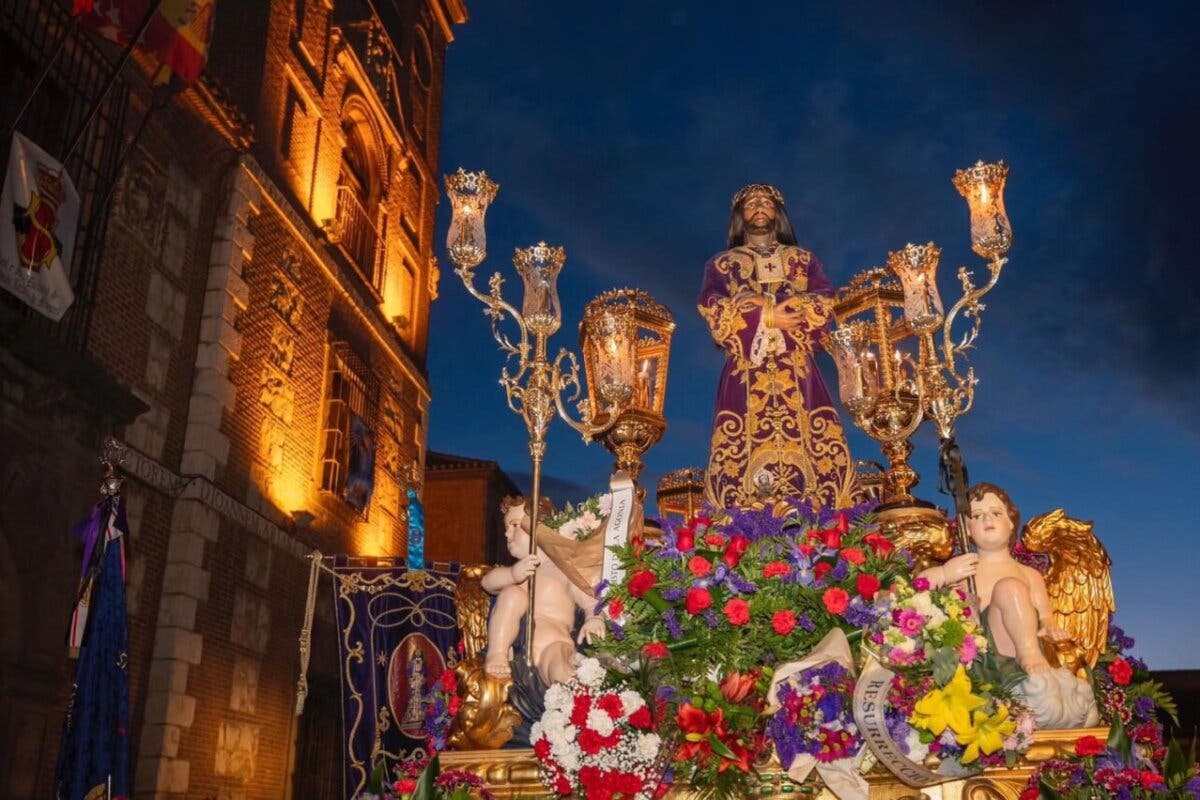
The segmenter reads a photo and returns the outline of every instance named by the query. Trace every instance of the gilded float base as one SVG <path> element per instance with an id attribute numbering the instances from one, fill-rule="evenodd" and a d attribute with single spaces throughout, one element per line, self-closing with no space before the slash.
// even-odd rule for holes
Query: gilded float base
<path id="1" fill-rule="evenodd" d="M 1105 740 L 1109 731 L 1102 728 L 1050 730 L 1036 732 L 1032 746 L 1024 759 L 1013 768 L 991 768 L 975 776 L 917 790 L 906 785 L 880 765 L 876 765 L 867 776 L 871 797 L 881 800 L 916 800 L 924 797 L 930 800 L 1017 800 L 1030 775 L 1037 765 L 1051 758 L 1070 755 L 1078 738 L 1089 735 Z M 481 776 L 495 795 L 502 800 L 544 798 L 551 796 L 538 780 L 536 762 L 530 748 L 492 751 L 446 751 L 440 757 L 442 769 L 464 769 Z M 791 798 L 800 795 L 833 799 L 833 794 L 823 787 L 816 773 L 802 784 L 797 785 L 784 775 L 773 758 L 771 763 L 760 771 L 762 783 L 752 796 L 760 798 Z M 693 792 L 675 791 L 666 796 L 680 800 L 695 796 Z"/>

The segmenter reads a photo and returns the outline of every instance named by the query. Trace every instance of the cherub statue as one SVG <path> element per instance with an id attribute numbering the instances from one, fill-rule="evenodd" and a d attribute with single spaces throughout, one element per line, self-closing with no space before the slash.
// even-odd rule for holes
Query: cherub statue
<path id="1" fill-rule="evenodd" d="M 1043 638 L 1051 644 L 1071 640 L 1071 633 L 1058 626 L 1046 580 L 1038 570 L 1020 563 L 1011 552 L 1020 517 L 1018 509 L 1003 489 L 992 484 L 980 483 L 968 490 L 971 510 L 966 522 L 968 533 L 978 552 L 953 557 L 943 565 L 931 567 L 920 574 L 936 586 L 963 581 L 974 575 L 981 614 L 999 654 L 1015 658 L 1027 675 L 1019 690 L 1041 727 L 1066 728 L 1093 725 L 1099 720 L 1095 699 L 1089 684 L 1068 670 L 1052 666 L 1043 652 Z M 1054 576 L 1061 582 L 1063 574 Z"/>
<path id="2" fill-rule="evenodd" d="M 547 684 L 569 680 L 575 672 L 576 640 L 572 638 L 576 607 L 583 611 L 585 619 L 578 636 L 578 642 L 590 642 L 604 634 L 604 619 L 594 612 L 595 598 L 566 575 L 561 567 L 540 546 L 534 555 L 529 552 L 529 517 L 523 497 L 509 497 L 503 501 L 501 508 L 505 521 L 505 536 L 509 551 L 518 561 L 513 565 L 496 567 L 483 576 L 481 584 L 487 592 L 497 596 L 488 624 L 488 641 L 485 669 L 488 675 L 503 677 L 510 675 L 511 650 L 529 603 L 527 583 L 532 575 L 536 580 L 532 657 L 542 679 Z M 541 527 L 539 537 L 558 536 L 556 532 Z M 554 547 L 551 552 L 559 552 L 562 548 Z"/>

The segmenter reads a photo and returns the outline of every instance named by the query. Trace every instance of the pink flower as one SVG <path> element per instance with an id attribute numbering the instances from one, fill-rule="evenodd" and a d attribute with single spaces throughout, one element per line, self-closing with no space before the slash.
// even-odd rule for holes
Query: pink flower
<path id="1" fill-rule="evenodd" d="M 913 582 L 913 588 L 918 591 L 925 591 L 929 590 L 931 585 L 928 579 L 923 577 L 916 577 Z"/>
<path id="2" fill-rule="evenodd" d="M 909 609 L 905 609 L 900 611 L 896 620 L 898 626 L 903 633 L 910 638 L 915 638 L 921 633 L 925 620 L 924 616 L 913 610 Z"/>
<path id="3" fill-rule="evenodd" d="M 974 636 L 967 635 L 958 650 L 961 663 L 965 664 L 969 664 L 974 660 L 978 653 L 978 651 Z"/>

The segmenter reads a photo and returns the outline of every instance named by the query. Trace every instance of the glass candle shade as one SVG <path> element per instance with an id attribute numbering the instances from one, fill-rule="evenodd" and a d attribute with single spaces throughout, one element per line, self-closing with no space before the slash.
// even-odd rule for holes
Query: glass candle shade
<path id="1" fill-rule="evenodd" d="M 1012 229 L 1004 206 L 1003 193 L 1009 168 L 1001 161 L 991 165 L 980 161 L 972 167 L 957 171 L 953 179 L 955 187 L 968 203 L 970 213 L 972 249 L 981 257 L 992 259 L 1004 256 L 1012 245 Z"/>
<path id="2" fill-rule="evenodd" d="M 611 307 L 586 316 L 583 322 L 583 345 L 586 350 L 585 364 L 588 368 L 587 379 L 590 395 L 600 402 L 593 401 L 593 407 L 608 414 L 615 413 L 629 404 L 635 393 L 635 361 L 636 327 L 632 308 L 626 307 Z"/>
<path id="3" fill-rule="evenodd" d="M 833 358 L 837 369 L 839 396 L 844 406 L 853 413 L 857 413 L 869 406 L 877 384 L 877 378 L 873 373 L 869 373 L 870 366 L 864 362 L 861 338 L 855 329 L 849 326 L 840 326 L 830 333 L 828 339 L 829 351 Z"/>
<path id="4" fill-rule="evenodd" d="M 456 173 L 445 176 L 445 187 L 452 206 L 452 216 L 447 238 L 447 251 L 453 263 L 459 268 L 470 270 L 482 263 L 486 256 L 486 240 L 485 221 L 486 213 L 499 188 L 484 172 L 466 172 L 460 167 Z"/>
<path id="5" fill-rule="evenodd" d="M 923 245 L 908 244 L 900 250 L 890 252 L 887 261 L 888 268 L 900 279 L 904 294 L 904 316 L 914 331 L 921 333 L 934 329 L 941 324 L 944 314 L 944 309 L 936 284 L 936 272 L 941 250 L 933 242 Z"/>
<path id="6" fill-rule="evenodd" d="M 533 333 L 548 336 L 552 335 L 561 326 L 562 312 L 556 286 L 557 278 L 565 261 L 564 248 L 548 246 L 544 241 L 527 248 L 516 248 L 513 262 L 524 284 L 524 299 L 521 312 L 527 327 Z"/>

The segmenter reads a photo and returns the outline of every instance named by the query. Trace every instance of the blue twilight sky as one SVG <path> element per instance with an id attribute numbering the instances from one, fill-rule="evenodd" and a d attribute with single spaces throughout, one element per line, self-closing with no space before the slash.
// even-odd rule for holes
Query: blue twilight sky
<path id="1" fill-rule="evenodd" d="M 722 246 L 731 193 L 750 181 L 780 185 L 800 241 L 817 254 L 838 286 L 907 242 L 937 241 L 944 249 L 940 278 L 944 298 L 954 296 L 958 264 L 987 273 L 969 248 L 967 209 L 949 182 L 954 170 L 978 160 L 1006 159 L 1011 169 L 1006 199 L 1016 238 L 1009 265 L 990 297 L 974 361 L 980 380 L 975 407 L 957 428 L 972 478 L 1005 485 L 1027 517 L 1059 505 L 1094 523 L 1113 558 L 1119 621 L 1139 641 L 1138 652 L 1157 668 L 1200 667 L 1200 577 L 1197 573 L 1200 483 L 1193 465 L 1200 443 L 1197 255 L 1200 251 L 1200 175 L 1194 149 L 1200 138 L 1200 72 L 1195 63 L 1200 16 L 1197 5 L 1058 3 L 815 4 L 473 2 L 447 58 L 442 168 L 486 169 L 502 185 L 488 224 L 491 256 L 481 272 L 504 271 L 512 300 L 520 302 L 511 249 L 541 240 L 566 246 L 568 258 L 560 284 L 566 322 L 552 344 L 574 346 L 583 303 L 612 286 L 639 286 L 670 307 L 678 320 L 667 399 L 668 434 L 647 458 L 646 486 L 674 467 L 705 464 L 714 391 L 722 360 L 694 309 L 703 263 Z M 496 460 L 521 483 L 529 477 L 524 428 L 496 386 L 500 361 L 477 303 L 466 294 L 443 254 L 440 299 L 434 303 L 429 360 L 433 394 L 428 444 L 437 450 Z M 557 422 L 546 464 L 560 502 L 604 487 L 612 458 Z M 924 476 L 916 494 L 937 501 L 934 442 L 928 432 L 919 440 L 914 463 Z M 855 431 L 850 443 L 857 458 L 878 458 L 878 447 Z M 439 207 L 439 253 L 450 208 Z"/>

